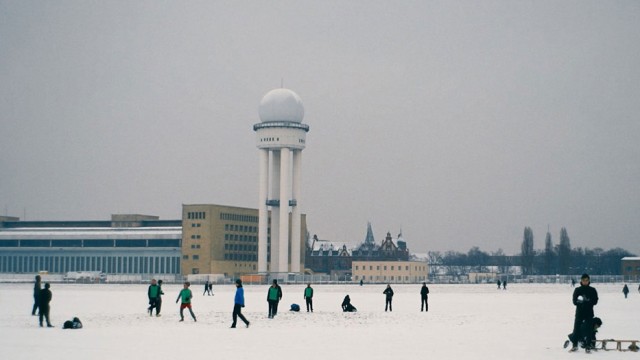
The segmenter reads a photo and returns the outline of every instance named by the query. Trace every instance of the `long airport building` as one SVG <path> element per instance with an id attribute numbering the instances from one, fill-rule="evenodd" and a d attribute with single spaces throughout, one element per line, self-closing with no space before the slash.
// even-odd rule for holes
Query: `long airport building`
<path id="1" fill-rule="evenodd" d="M 22 221 L 14 217 L 0 217 L 0 273 L 36 273 L 44 271 L 51 273 L 84 272 L 88 271 L 119 275 L 139 274 L 162 275 L 217 274 L 227 276 L 234 276 L 257 273 L 258 255 L 258 209 L 218 205 L 207 204 L 203 205 L 182 205 L 182 220 L 160 220 L 157 216 L 122 214 L 112 216 L 110 221 Z M 304 245 L 306 230 L 306 217 L 303 213 L 301 217 L 302 230 L 300 237 L 302 266 L 304 266 Z"/>

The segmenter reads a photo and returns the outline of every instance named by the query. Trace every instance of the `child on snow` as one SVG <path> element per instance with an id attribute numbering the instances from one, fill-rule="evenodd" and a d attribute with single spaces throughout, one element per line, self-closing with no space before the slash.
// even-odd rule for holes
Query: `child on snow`
<path id="1" fill-rule="evenodd" d="M 196 317 L 192 310 L 191 305 L 192 293 L 189 287 L 191 282 L 185 282 L 182 289 L 179 294 L 176 300 L 176 304 L 181 299 L 180 314 L 180 322 L 184 321 L 183 310 L 187 307 L 195 323 L 196 321 Z"/>

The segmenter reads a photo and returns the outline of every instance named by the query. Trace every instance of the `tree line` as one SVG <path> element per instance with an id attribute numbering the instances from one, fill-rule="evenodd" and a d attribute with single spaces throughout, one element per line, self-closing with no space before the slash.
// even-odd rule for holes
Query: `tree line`
<path id="1" fill-rule="evenodd" d="M 545 245 L 543 250 L 535 250 L 533 232 L 530 227 L 525 227 L 522 241 L 520 254 L 511 256 L 507 255 L 500 249 L 494 252 L 485 252 L 475 245 L 466 253 L 452 251 L 440 252 L 436 251 L 428 252 L 428 260 L 434 269 L 433 265 L 443 267 L 448 275 L 459 275 L 474 272 L 489 272 L 497 270 L 501 273 L 509 273 L 511 267 L 520 267 L 523 275 L 552 275 L 559 274 L 563 275 L 578 274 L 586 272 L 599 275 L 618 275 L 622 274 L 621 259 L 625 256 L 636 256 L 623 248 L 615 248 L 607 250 L 598 247 L 593 249 L 580 247 L 572 248 L 570 239 L 566 228 L 562 228 L 560 232 L 560 240 L 557 245 L 553 243 L 551 234 L 547 232 L 545 239 Z"/>

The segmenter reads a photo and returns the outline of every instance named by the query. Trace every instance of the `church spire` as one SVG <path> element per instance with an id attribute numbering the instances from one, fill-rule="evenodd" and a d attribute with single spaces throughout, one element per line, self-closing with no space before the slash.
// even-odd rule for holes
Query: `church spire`
<path id="1" fill-rule="evenodd" d="M 367 227 L 367 232 L 366 237 L 364 243 L 368 245 L 376 244 L 375 243 L 375 242 L 371 224 L 372 223 L 368 222 Z"/>

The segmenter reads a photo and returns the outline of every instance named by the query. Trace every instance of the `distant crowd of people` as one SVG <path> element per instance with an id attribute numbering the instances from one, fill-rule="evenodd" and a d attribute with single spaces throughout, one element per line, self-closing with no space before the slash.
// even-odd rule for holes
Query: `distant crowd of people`
<path id="1" fill-rule="evenodd" d="M 565 349 L 571 344 L 570 352 L 576 352 L 580 344 L 588 352 L 594 349 L 597 331 L 603 324 L 601 319 L 595 316 L 593 308 L 598 304 L 598 293 L 591 285 L 590 276 L 586 273 L 581 276 L 580 285 L 573 291 L 572 302 L 576 308 L 574 319 L 573 329 L 564 345 Z M 51 287 L 49 283 L 45 283 L 43 288 L 41 281 L 41 275 L 36 275 L 33 292 L 34 302 L 32 310 L 32 316 L 38 315 L 39 326 L 43 328 L 45 321 L 47 327 L 53 327 L 50 320 L 50 303 L 52 299 Z M 153 311 L 155 308 L 155 316 L 159 318 L 162 305 L 162 280 L 152 279 L 147 291 L 149 305 L 147 309 L 149 316 L 153 316 Z M 245 305 L 243 284 L 238 278 L 235 282 L 236 289 L 232 314 L 232 328 L 236 327 L 238 317 L 242 320 L 248 329 L 250 323 L 241 312 Z M 275 278 L 267 290 L 268 318 L 272 319 L 278 314 L 278 306 L 283 296 L 283 291 Z M 193 321 L 198 321 L 191 306 L 192 293 L 190 289 L 191 284 L 187 280 L 184 284 L 176 299 L 176 303 L 180 302 L 179 313 L 181 322 L 184 321 L 184 309 L 188 309 Z M 314 290 L 309 282 L 303 292 L 307 312 L 313 312 L 313 304 Z M 383 291 L 385 302 L 385 312 L 392 311 L 394 291 L 389 283 Z M 428 301 L 429 289 L 424 281 L 420 290 L 421 306 L 421 312 L 428 311 Z M 352 304 L 350 296 L 346 295 L 341 304 L 342 312 L 357 312 L 357 308 Z M 82 328 L 82 323 L 79 318 L 75 317 L 65 322 L 63 328 L 68 329 L 77 329 Z M 203 294 L 213 295 L 212 284 L 206 280 Z M 506 290 L 507 280 L 497 280 L 497 288 Z M 622 291 L 626 299 L 630 291 L 628 285 L 624 284 Z M 290 311 L 300 311 L 300 306 L 292 303 Z M 571 285 L 575 288 L 575 280 L 571 279 Z M 637 291 L 640 292 L 640 284 Z"/>
<path id="2" fill-rule="evenodd" d="M 236 289 L 232 314 L 232 323 L 231 328 L 237 327 L 237 319 L 240 318 L 248 328 L 250 323 L 241 312 L 245 305 L 244 298 L 244 291 L 241 279 L 239 279 L 235 281 Z M 281 287 L 275 278 L 267 290 L 266 300 L 268 304 L 267 318 L 272 319 L 278 314 L 278 307 L 283 296 L 283 292 Z M 176 300 L 176 303 L 181 300 L 180 311 L 180 321 L 184 321 L 184 317 L 183 313 L 184 309 L 188 309 L 195 323 L 197 320 L 191 306 L 192 292 L 189 290 L 190 282 L 185 282 L 181 291 Z M 163 293 L 159 284 L 153 279 L 149 288 L 148 293 L 150 306 L 148 310 L 151 317 L 153 306 L 162 300 L 158 300 Z M 314 290 L 309 282 L 303 292 L 307 312 L 313 312 L 313 302 Z M 421 301 L 421 311 L 428 311 L 428 299 L 429 289 L 424 282 L 420 291 Z M 392 301 L 394 293 L 389 283 L 383 293 L 385 296 L 385 311 L 392 311 Z M 346 294 L 341 305 L 343 312 L 356 312 L 357 309 L 351 302 L 350 296 Z M 292 303 L 290 311 L 300 311 L 300 306 Z M 205 284 L 205 289 L 204 296 L 211 288 L 211 284 L 207 281 Z M 157 312 L 155 316 L 160 316 Z"/>

